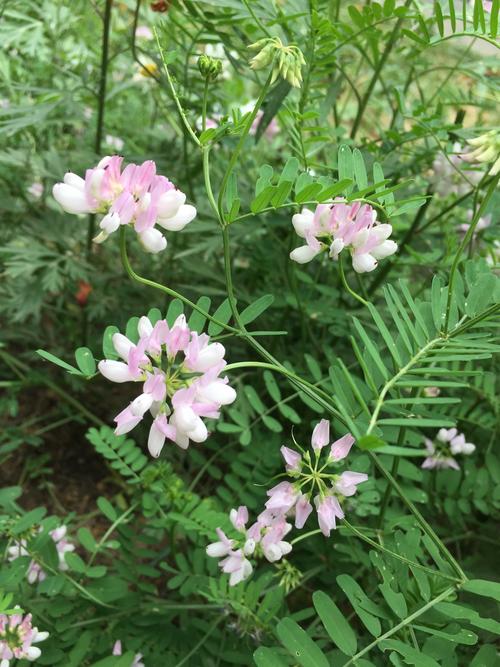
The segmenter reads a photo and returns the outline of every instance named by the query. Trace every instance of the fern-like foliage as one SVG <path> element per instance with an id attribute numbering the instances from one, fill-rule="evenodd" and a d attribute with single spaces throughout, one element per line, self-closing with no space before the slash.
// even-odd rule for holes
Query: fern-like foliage
<path id="1" fill-rule="evenodd" d="M 149 461 L 132 439 L 121 436 L 116 436 L 111 428 L 104 426 L 99 429 L 92 428 L 87 432 L 86 437 L 96 450 L 100 454 L 110 462 L 110 466 L 126 478 L 132 483 L 136 483 L 140 481 L 139 473 L 144 469 Z"/>
<path id="2" fill-rule="evenodd" d="M 383 290 L 389 318 L 383 319 L 374 305 L 369 305 L 371 320 L 364 323 L 353 317 L 354 335 L 351 340 L 355 356 L 363 372 L 362 380 L 351 373 L 340 360 L 330 370 L 335 403 L 345 418 L 347 425 L 356 436 L 373 435 L 387 441 L 393 440 L 394 428 L 434 428 L 454 425 L 455 421 L 447 409 L 461 400 L 451 395 L 429 396 L 422 394 L 426 387 L 437 387 L 448 393 L 469 386 L 470 377 L 474 375 L 469 362 L 490 358 L 499 348 L 491 325 L 498 311 L 500 279 L 492 274 L 484 262 L 466 263 L 464 277 L 460 277 L 449 301 L 448 288 L 438 277 L 434 278 L 430 302 L 413 299 L 406 283 L 401 281 L 398 288 L 389 285 Z M 445 330 L 446 317 L 449 327 Z"/>

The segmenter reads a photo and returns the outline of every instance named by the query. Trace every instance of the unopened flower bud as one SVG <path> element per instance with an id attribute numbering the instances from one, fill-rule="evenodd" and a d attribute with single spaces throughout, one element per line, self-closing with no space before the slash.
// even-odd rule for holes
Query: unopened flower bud
<path id="1" fill-rule="evenodd" d="M 204 54 L 199 57 L 198 62 L 198 67 L 201 74 L 209 81 L 215 81 L 219 75 L 222 71 L 222 61 L 216 58 Z"/>
<path id="2" fill-rule="evenodd" d="M 255 56 L 251 59 L 250 64 L 251 68 L 255 70 L 263 69 L 269 65 L 273 60 L 274 55 L 276 48 L 275 44 L 272 42 L 270 42 Z"/>
<path id="3" fill-rule="evenodd" d="M 262 69 L 273 63 L 273 68 L 271 82 L 272 83 L 279 77 L 287 81 L 294 87 L 300 87 L 302 79 L 301 68 L 305 61 L 303 54 L 297 46 L 285 46 L 278 37 L 260 40 L 248 47 L 260 51 L 250 60 L 250 65 L 252 69 L 257 70 Z"/>

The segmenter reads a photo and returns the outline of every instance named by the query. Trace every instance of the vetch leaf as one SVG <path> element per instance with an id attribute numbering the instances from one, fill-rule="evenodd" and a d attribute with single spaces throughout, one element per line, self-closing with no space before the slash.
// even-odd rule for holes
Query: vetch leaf
<path id="1" fill-rule="evenodd" d="M 253 656 L 255 663 L 258 667 L 287 667 L 288 663 L 278 654 L 272 649 L 264 646 L 260 646 L 254 653 Z"/>
<path id="2" fill-rule="evenodd" d="M 170 328 L 174 323 L 178 316 L 182 314 L 184 306 L 181 300 L 176 298 L 171 301 L 168 308 L 166 316 L 167 322 Z"/>
<path id="3" fill-rule="evenodd" d="M 188 324 L 190 329 L 197 332 L 197 333 L 201 333 L 205 325 L 206 317 L 198 311 L 193 309 L 193 311 L 189 319 Z M 204 311 L 208 313 L 210 308 L 211 303 L 211 299 L 206 296 L 201 296 L 197 302 L 197 306 L 204 310 Z"/>
<path id="4" fill-rule="evenodd" d="M 85 347 L 79 347 L 75 352 L 75 359 L 79 368 L 84 375 L 88 376 L 92 376 L 96 371 L 96 363 L 92 352 L 89 348 Z"/>
<path id="5" fill-rule="evenodd" d="M 463 583 L 463 589 L 471 593 L 481 596 L 491 598 L 499 602 L 500 602 L 500 583 L 494 581 L 479 579 L 473 579 Z"/>
<path id="6" fill-rule="evenodd" d="M 351 656 L 355 654 L 357 649 L 357 642 L 356 635 L 347 621 L 344 615 L 330 597 L 321 591 L 316 591 L 313 595 L 313 602 L 316 610 L 329 636 L 342 652 Z"/>
<path id="7" fill-rule="evenodd" d="M 231 318 L 232 314 L 231 306 L 229 300 L 230 299 L 225 299 L 219 306 L 213 314 L 214 319 L 218 320 L 222 323 L 227 324 Z M 208 334 L 212 336 L 220 333 L 223 329 L 223 327 L 210 320 L 208 327 Z"/>
<path id="8" fill-rule="evenodd" d="M 119 328 L 113 325 L 108 325 L 104 331 L 102 343 L 103 355 L 105 359 L 118 359 L 118 355 L 113 345 L 112 340 L 114 333 L 119 333 Z"/>
<path id="9" fill-rule="evenodd" d="M 366 169 L 361 151 L 359 149 L 355 148 L 353 152 L 353 166 L 355 179 L 357 185 L 360 190 L 365 188 L 368 186 L 368 182 Z"/>
<path id="10" fill-rule="evenodd" d="M 54 355 L 42 349 L 35 350 L 39 356 L 48 361 L 64 369 L 72 374 L 79 375 L 84 374 L 77 368 L 60 359 Z"/>
<path id="11" fill-rule="evenodd" d="M 253 321 L 258 317 L 273 303 L 274 299 L 273 295 L 268 294 L 260 297 L 241 312 L 240 317 L 241 322 L 246 325 Z"/>
<path id="12" fill-rule="evenodd" d="M 295 660 L 302 667 L 329 667 L 329 663 L 326 657 L 318 646 L 300 626 L 290 618 L 284 618 L 278 624 L 276 630 L 279 639 Z"/>

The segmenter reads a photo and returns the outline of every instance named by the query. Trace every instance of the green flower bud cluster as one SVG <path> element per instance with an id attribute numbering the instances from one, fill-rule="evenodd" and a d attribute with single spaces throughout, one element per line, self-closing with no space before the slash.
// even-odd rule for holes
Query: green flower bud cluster
<path id="1" fill-rule="evenodd" d="M 262 69 L 273 63 L 273 70 L 271 83 L 275 81 L 279 76 L 290 83 L 293 86 L 298 88 L 301 86 L 302 78 L 301 69 L 305 62 L 304 56 L 299 48 L 293 45 L 289 46 L 285 46 L 278 37 L 273 38 L 264 38 L 249 46 L 250 49 L 258 51 L 257 55 L 252 58 L 250 62 L 251 68 L 255 70 Z"/>
<path id="2" fill-rule="evenodd" d="M 275 576 L 279 579 L 279 586 L 283 587 L 287 594 L 296 589 L 303 581 L 303 575 L 301 571 L 284 558 L 279 562 L 274 564 L 277 571 Z"/>
<path id="3" fill-rule="evenodd" d="M 215 81 L 219 75 L 222 71 L 222 61 L 216 58 L 204 54 L 199 57 L 198 62 L 198 66 L 199 70 L 203 77 L 210 81 Z"/>

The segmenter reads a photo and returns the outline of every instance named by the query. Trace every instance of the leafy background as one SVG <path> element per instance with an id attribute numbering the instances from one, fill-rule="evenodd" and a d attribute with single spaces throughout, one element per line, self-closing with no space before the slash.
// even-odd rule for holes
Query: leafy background
<path id="1" fill-rule="evenodd" d="M 29 557 L 3 563 L 0 580 L 2 610 L 20 603 L 50 635 L 38 663 L 48 665 L 131 665 L 134 652 L 143 652 L 145 665 L 298 665 L 493 666 L 497 664 L 498 611 L 497 530 L 500 501 L 500 463 L 496 449 L 499 408 L 495 390 L 499 282 L 494 270 L 498 219 L 468 245 L 456 271 L 452 270 L 468 210 L 494 213 L 499 203 L 493 179 L 485 175 L 477 186 L 456 175 L 465 192 L 443 191 L 433 178 L 432 162 L 453 152 L 453 146 L 498 124 L 497 0 L 488 13 L 481 2 L 345 3 L 321 0 L 192 2 L 176 0 L 157 13 L 146 2 L 10 1 L 1 4 L 0 204 L 1 216 L 0 346 L 3 428 L 0 434 L 2 547 L 40 528 L 29 548 L 49 576 L 34 587 L 25 580 Z M 93 372 L 93 364 L 109 341 L 108 325 L 133 332 L 137 317 L 152 309 L 172 320 L 187 305 L 127 279 L 114 238 L 88 251 L 88 221 L 63 214 L 49 193 L 68 168 L 81 174 L 120 137 L 126 161 L 152 159 L 197 205 L 198 217 L 184 232 L 170 235 L 167 253 L 154 258 L 133 244 L 129 250 L 135 271 L 166 285 L 226 322 L 234 323 L 228 303 L 221 232 L 204 190 L 201 157 L 191 144 L 168 87 L 154 40 L 134 39 L 136 25 L 156 26 L 188 122 L 200 132 L 204 83 L 196 65 L 200 53 L 218 53 L 225 72 L 208 90 L 208 114 L 221 120 L 210 134 L 212 183 L 219 186 L 244 125 L 243 105 L 258 97 L 266 75 L 248 68 L 249 44 L 263 37 L 262 27 L 301 48 L 307 61 L 300 91 L 279 80 L 264 98 L 264 116 L 229 183 L 224 201 L 238 306 L 261 343 L 290 370 L 322 390 L 323 403 L 283 376 L 248 368 L 235 377 L 239 400 L 214 425 L 211 439 L 185 453 L 172 447 L 154 464 L 145 453 L 146 428 L 117 439 L 108 425 L 131 395 L 127 386 L 112 387 Z M 204 551 L 217 526 L 228 527 L 227 511 L 241 502 L 258 513 L 271 478 L 282 469 L 278 448 L 294 436 L 305 444 L 316 421 L 331 416 L 335 432 L 344 433 L 346 424 L 359 441 L 349 466 L 371 476 L 349 507 L 348 520 L 329 540 L 316 536 L 298 543 L 287 562 L 260 565 L 250 581 L 231 589 Z M 290 216 L 301 207 L 339 195 L 368 198 L 391 223 L 401 250 L 360 283 L 348 272 L 347 282 L 370 299 L 367 309 L 347 293 L 333 261 L 293 266 L 287 255 L 296 244 Z M 423 437 L 455 423 L 478 448 L 459 471 L 422 471 Z M 61 574 L 48 532 L 64 520 L 78 549 L 67 557 L 69 571 Z M 259 358 L 243 335 L 222 339 L 232 362 Z M 102 95 L 103 32 L 107 7 L 111 7 L 106 92 Z M 40 347 L 74 367 L 71 374 L 35 355 Z M 263 130 L 275 117 L 280 133 L 270 141 Z M 108 656 L 119 637 L 127 650 L 122 658 Z M 77 298 L 83 280 L 92 289 L 84 306 Z M 40 200 L 28 190 L 35 181 L 45 186 Z M 439 386 L 439 398 L 425 397 L 425 386 Z"/>

